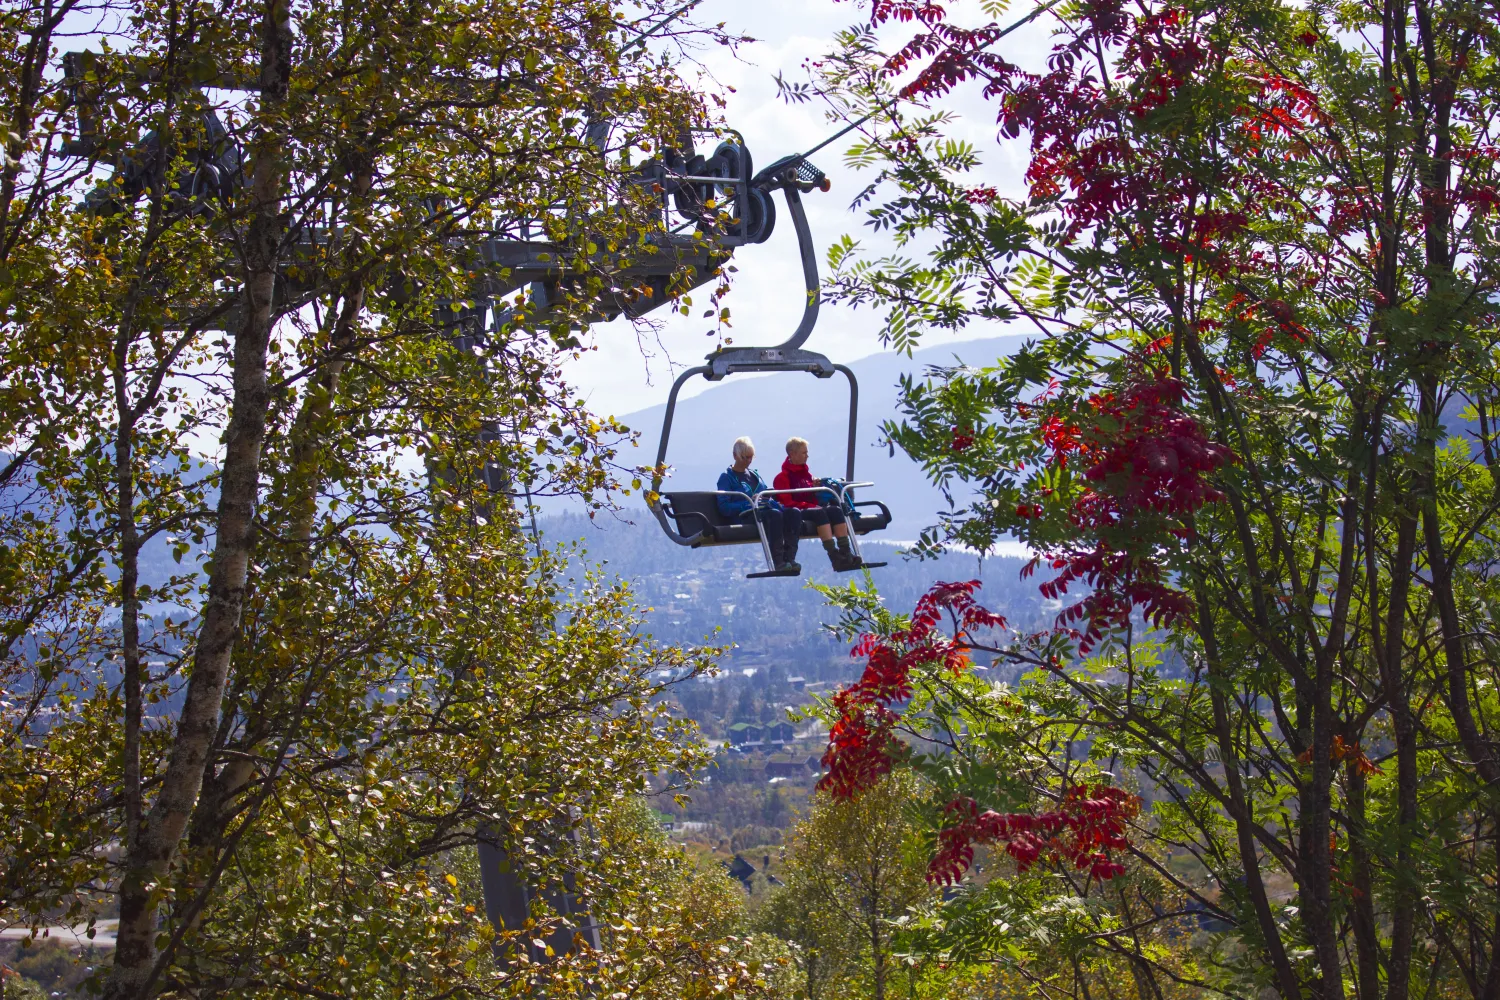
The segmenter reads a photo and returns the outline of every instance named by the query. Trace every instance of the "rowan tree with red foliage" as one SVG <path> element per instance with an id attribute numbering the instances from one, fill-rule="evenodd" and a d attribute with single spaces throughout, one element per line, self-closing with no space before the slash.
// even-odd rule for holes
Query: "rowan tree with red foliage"
<path id="1" fill-rule="evenodd" d="M 848 237 L 833 249 L 833 297 L 884 311 L 886 342 L 902 351 L 934 333 L 1005 321 L 1032 338 L 1003 358 L 938 369 L 903 383 L 903 414 L 884 431 L 945 490 L 977 499 L 939 517 L 916 551 L 1022 541 L 1055 617 L 978 645 L 952 620 L 947 640 L 997 671 L 1036 668 L 1003 695 L 889 623 L 857 652 L 888 685 L 858 683 L 832 703 L 829 787 L 852 787 L 886 767 L 921 767 L 942 778 L 930 813 L 945 876 L 960 872 L 974 843 L 988 841 L 1012 857 L 1074 862 L 1083 855 L 1028 839 L 1064 835 L 1063 804 L 1102 785 L 1144 800 L 1109 851 L 1152 865 L 1239 939 L 1262 979 L 1202 956 L 1218 984 L 1300 998 L 1406 1000 L 1424 983 L 1478 1000 L 1500 992 L 1496 831 L 1500 826 L 1500 646 L 1493 625 L 1500 503 L 1500 212 L 1500 21 L 1485 3 L 1351 5 L 1095 0 L 1048 9 L 1020 33 L 964 7 L 882 0 L 815 70 L 824 93 L 850 112 L 877 111 L 849 158 L 874 174 L 858 205 L 914 255 L 873 257 Z M 957 111 L 980 106 L 1004 156 L 957 138 Z M 1162 860 L 1186 849 L 1207 875 L 1183 875 Z M 866 599 L 832 595 L 878 624 Z"/>

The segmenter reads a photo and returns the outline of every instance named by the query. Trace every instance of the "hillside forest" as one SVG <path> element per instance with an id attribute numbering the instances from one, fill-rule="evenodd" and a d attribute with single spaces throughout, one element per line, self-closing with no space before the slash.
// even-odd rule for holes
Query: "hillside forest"
<path id="1" fill-rule="evenodd" d="M 712 68 L 752 41 L 714 6 L 658 0 L 5 0 L 0 23 L 0 998 L 872 1000 L 1500 1000 L 1500 429 L 1500 11 L 1491 0 L 858 0 L 835 8 L 849 24 L 773 74 L 783 115 L 822 116 L 834 157 L 860 178 L 841 234 L 805 259 L 807 325 L 821 303 L 859 315 L 890 360 L 982 331 L 991 355 L 903 368 L 869 446 L 920 471 L 935 502 L 865 552 L 888 566 L 834 575 L 807 539 L 803 575 L 748 580 L 756 547 L 676 547 L 656 525 L 660 477 L 626 423 L 591 410 L 569 367 L 606 328 L 646 345 L 664 314 L 700 320 L 716 353 L 743 339 L 735 250 L 806 222 L 795 207 L 829 185 L 807 156 L 753 166 Z"/>

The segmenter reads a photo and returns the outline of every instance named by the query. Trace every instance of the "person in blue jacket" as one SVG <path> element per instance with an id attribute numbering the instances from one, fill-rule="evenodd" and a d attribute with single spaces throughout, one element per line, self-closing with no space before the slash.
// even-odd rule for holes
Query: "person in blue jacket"
<path id="1" fill-rule="evenodd" d="M 764 527 L 774 567 L 778 571 L 800 572 L 800 565 L 795 562 L 801 527 L 801 513 L 793 508 L 785 508 L 769 496 L 754 508 L 746 497 L 719 495 L 716 500 L 721 514 L 728 520 L 739 523 L 749 523 L 758 515 Z M 768 487 L 757 472 L 749 468 L 756 452 L 749 437 L 740 437 L 733 444 L 733 465 L 720 475 L 717 485 L 719 491 L 743 493 L 751 497 L 766 491 Z"/>

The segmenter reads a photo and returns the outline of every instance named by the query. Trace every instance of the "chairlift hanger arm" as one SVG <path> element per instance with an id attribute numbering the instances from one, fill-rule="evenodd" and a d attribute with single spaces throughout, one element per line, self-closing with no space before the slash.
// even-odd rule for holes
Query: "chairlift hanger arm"
<path id="1" fill-rule="evenodd" d="M 806 292 L 803 314 L 797 327 L 787 341 L 777 346 L 782 350 L 795 350 L 800 348 L 808 339 L 815 325 L 820 309 L 820 283 L 815 252 L 805 211 L 800 195 L 795 187 L 788 187 L 783 190 L 797 236 Z"/>
<path id="2" fill-rule="evenodd" d="M 660 492 L 664 476 L 665 460 L 677 401 L 680 390 L 687 380 L 696 375 L 706 375 L 712 370 L 707 366 L 698 366 L 684 371 L 673 383 L 666 406 L 662 431 L 660 436 L 655 465 L 652 472 L 651 494 L 657 496 Z M 679 534 L 670 522 L 658 498 L 649 505 L 663 530 L 677 545 L 691 546 L 703 536 L 702 531 L 690 536 Z"/>
<path id="3" fill-rule="evenodd" d="M 734 372 L 780 371 L 808 371 L 822 378 L 830 377 L 837 368 L 825 356 L 802 350 L 817 321 L 821 298 L 816 252 L 801 195 L 812 190 L 829 190 L 828 178 L 799 153 L 777 161 L 756 175 L 750 186 L 767 193 L 780 189 L 785 199 L 797 237 L 805 291 L 804 308 L 799 324 L 785 342 L 769 347 L 726 348 L 711 353 L 707 359 L 712 370 L 705 376 L 711 381 L 717 381 Z"/>
<path id="4" fill-rule="evenodd" d="M 780 188 L 786 200 L 797 238 L 806 294 L 802 318 L 789 339 L 772 350 L 796 351 L 807 341 L 817 320 L 821 298 L 815 246 L 800 194 L 815 188 L 826 191 L 831 187 L 827 178 L 800 154 L 774 162 L 755 178 L 752 184 L 767 189 Z"/>

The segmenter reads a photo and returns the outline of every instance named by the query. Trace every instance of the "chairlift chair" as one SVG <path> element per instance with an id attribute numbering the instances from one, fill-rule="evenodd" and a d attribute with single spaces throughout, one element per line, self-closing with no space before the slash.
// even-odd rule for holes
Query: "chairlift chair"
<path id="1" fill-rule="evenodd" d="M 837 492 L 840 508 L 853 489 L 874 486 L 872 482 L 855 482 L 855 455 L 859 384 L 851 369 L 803 348 L 816 322 L 820 306 L 819 280 L 814 246 L 800 194 L 829 187 L 825 176 L 800 154 L 782 158 L 754 176 L 750 186 L 764 194 L 769 205 L 771 192 L 782 191 L 797 235 L 807 295 L 801 320 L 787 342 L 771 347 L 724 348 L 706 355 L 706 364 L 687 369 L 674 381 L 668 397 L 651 486 L 648 505 L 668 538 L 680 545 L 695 548 L 760 542 L 766 565 L 765 571 L 746 574 L 748 578 L 796 575 L 796 571 L 776 570 L 765 528 L 758 516 L 745 523 L 732 522 L 719 511 L 718 497 L 727 495 L 745 498 L 757 509 L 773 495 L 835 492 L 828 487 L 767 491 L 754 497 L 741 493 L 709 490 L 661 492 L 672 423 L 680 390 L 688 380 L 698 376 L 715 383 L 732 374 L 763 372 L 807 372 L 822 380 L 841 372 L 849 382 L 850 396 L 844 484 Z M 887 528 L 892 518 L 889 508 L 881 501 L 853 502 L 853 515 L 847 515 L 852 549 L 864 568 L 876 568 L 887 564 L 863 562 L 859 536 Z M 815 537 L 814 526 L 804 525 L 803 537 Z"/>

